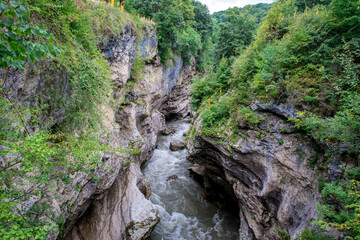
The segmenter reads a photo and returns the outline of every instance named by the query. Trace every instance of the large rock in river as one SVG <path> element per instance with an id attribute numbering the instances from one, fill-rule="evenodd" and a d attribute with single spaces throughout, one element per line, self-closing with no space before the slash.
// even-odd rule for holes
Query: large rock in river
<path id="1" fill-rule="evenodd" d="M 185 149 L 185 143 L 181 141 L 177 140 L 173 141 L 170 144 L 170 150 L 175 151 L 177 151 Z"/>

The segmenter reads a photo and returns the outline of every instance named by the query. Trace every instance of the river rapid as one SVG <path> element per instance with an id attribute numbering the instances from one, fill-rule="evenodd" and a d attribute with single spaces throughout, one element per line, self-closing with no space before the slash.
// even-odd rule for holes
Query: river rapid
<path id="1" fill-rule="evenodd" d="M 188 153 L 186 149 L 179 151 L 170 151 L 169 146 L 171 141 L 176 140 L 184 141 L 184 133 L 189 130 L 190 124 L 183 120 L 168 122 L 167 126 L 176 130 L 175 134 L 168 136 L 159 135 L 157 143 L 157 147 L 152 157 L 143 167 L 143 172 L 145 177 L 151 185 L 152 193 L 150 199 L 159 211 L 161 220 L 152 233 L 149 240 L 212 240 L 228 240 L 237 239 L 239 226 L 239 222 L 237 218 L 238 212 L 231 213 L 220 210 L 203 199 L 201 195 L 203 189 L 196 181 L 189 177 L 189 173 L 188 168 L 193 164 L 186 159 Z M 175 175 L 179 178 L 167 180 L 171 175 Z"/>

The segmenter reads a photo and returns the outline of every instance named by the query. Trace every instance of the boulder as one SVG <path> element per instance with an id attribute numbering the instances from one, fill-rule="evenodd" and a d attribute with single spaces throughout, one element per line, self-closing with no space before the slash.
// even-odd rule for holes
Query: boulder
<path id="1" fill-rule="evenodd" d="M 167 177 L 167 181 L 172 180 L 177 180 L 178 178 L 178 176 L 176 175 L 172 175 Z"/>
<path id="2" fill-rule="evenodd" d="M 177 140 L 173 141 L 170 144 L 170 150 L 175 151 L 177 151 L 185 149 L 185 143 L 181 141 Z"/>
<path id="3" fill-rule="evenodd" d="M 162 135 L 168 136 L 169 135 L 173 135 L 175 133 L 175 129 L 168 127 L 167 127 L 162 131 Z"/>

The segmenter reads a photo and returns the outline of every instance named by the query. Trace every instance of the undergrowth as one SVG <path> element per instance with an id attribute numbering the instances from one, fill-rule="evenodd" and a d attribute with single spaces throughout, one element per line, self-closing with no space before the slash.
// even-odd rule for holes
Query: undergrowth
<path id="1" fill-rule="evenodd" d="M 101 159 L 101 152 L 117 153 L 122 155 L 137 154 L 139 150 L 133 149 L 126 150 L 109 146 L 102 141 L 106 133 L 102 126 L 103 116 L 102 107 L 107 105 L 111 89 L 109 64 L 101 52 L 107 41 L 119 36 L 123 31 L 125 24 L 131 25 L 133 31 L 140 36 L 145 22 L 119 9 L 86 1 L 58 0 L 18 0 L 8 2 L 0 1 L 0 29 L 6 26 L 13 39 L 8 39 L 1 33 L 0 48 L 7 47 L 7 52 L 2 51 L 1 67 L 13 66 L 22 69 L 26 67 L 33 76 L 40 75 L 46 87 L 39 92 L 30 105 L 20 104 L 13 97 L 12 89 L 7 87 L 13 84 L 2 82 L 0 89 L 0 154 L 6 161 L 1 160 L 0 177 L 0 239 L 46 239 L 49 233 L 58 230 L 65 221 L 55 213 L 51 202 L 47 201 L 49 194 L 55 195 L 61 185 L 72 183 L 71 175 L 81 171 L 94 181 L 100 180 L 95 171 L 104 164 Z M 72 190 L 81 191 L 78 185 L 74 185 Z M 13 48 L 13 41 L 18 43 L 17 49 Z M 28 50 L 27 45 L 32 46 Z"/>

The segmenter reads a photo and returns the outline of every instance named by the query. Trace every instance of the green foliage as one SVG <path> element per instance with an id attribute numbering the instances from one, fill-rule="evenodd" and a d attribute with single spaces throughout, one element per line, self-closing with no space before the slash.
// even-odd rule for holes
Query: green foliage
<path id="1" fill-rule="evenodd" d="M 117 36 L 122 30 L 122 23 L 132 17 L 118 9 L 84 1 L 60 0 L 30 0 L 28 1 L 10 1 L 8 6 L 4 0 L 0 2 L 1 24 L 9 24 L 0 34 L 1 67 L 6 67 L 4 60 L 8 65 L 22 69 L 26 60 L 39 60 L 44 57 L 51 57 L 26 67 L 35 74 L 40 74 L 47 87 L 37 93 L 38 97 L 35 101 L 38 107 L 25 105 L 21 106 L 12 102 L 7 89 L 0 88 L 0 155 L 8 158 L 0 170 L 0 239 L 46 239 L 49 232 L 57 230 L 64 221 L 56 216 L 45 196 L 52 195 L 59 189 L 59 185 L 71 183 L 70 175 L 80 171 L 85 173 L 95 181 L 100 180 L 94 173 L 96 169 L 102 167 L 101 152 L 134 153 L 138 151 L 127 151 L 102 144 L 100 130 L 103 117 L 101 107 L 107 104 L 106 98 L 110 92 L 110 71 L 108 62 L 104 58 L 99 47 L 107 39 Z M 54 124 L 47 114 L 52 111 L 61 111 L 66 108 L 63 123 Z M 138 60 L 136 70 L 141 68 L 142 62 Z M 34 205 L 26 203 L 31 199 L 36 202 Z M 79 185 L 70 186 L 79 191 Z M 19 49 L 12 48 L 15 42 Z M 44 118 L 48 124 L 43 124 Z M 59 79 L 64 80 L 59 84 Z"/>
<path id="2" fill-rule="evenodd" d="M 274 229 L 279 233 L 279 234 L 282 240 L 290 240 L 291 238 L 289 234 L 290 233 L 288 233 L 285 231 L 277 227 L 277 228 Z"/>
<path id="3" fill-rule="evenodd" d="M 156 22 L 158 35 L 158 45 L 161 55 L 162 62 L 166 62 L 167 59 L 171 57 L 171 52 L 181 54 L 182 56 L 189 65 L 189 57 L 191 55 L 197 58 L 204 42 L 211 34 L 212 28 L 212 21 L 209 22 L 210 18 L 207 7 L 199 2 L 190 0 L 154 0 L 156 1 L 143 0 L 139 1 L 131 0 L 126 3 L 135 11 L 142 16 L 148 17 L 152 19 Z"/>
<path id="4" fill-rule="evenodd" d="M 293 120 L 298 128 L 302 129 L 318 141 L 335 146 L 345 142 L 348 147 L 348 154 L 358 154 L 360 150 L 357 143 L 360 135 L 359 128 L 359 93 L 359 42 L 357 38 L 347 41 L 347 33 L 357 37 L 358 32 L 357 28 L 345 27 L 342 36 L 332 31 L 338 26 L 334 23 L 349 25 L 357 23 L 360 12 L 355 10 L 360 4 L 353 1 L 334 1 L 329 5 L 317 5 L 312 9 L 308 8 L 303 10 L 305 12 L 296 12 L 298 1 L 288 0 L 278 2 L 274 5 L 260 28 L 257 39 L 238 59 L 234 61 L 232 75 L 238 85 L 236 92 L 238 96 L 237 102 L 245 104 L 252 98 L 256 98 L 266 101 L 272 99 L 278 102 L 290 102 L 297 106 L 307 105 L 310 109 L 305 113 L 300 114 L 299 118 Z M 347 8 L 353 13 L 352 18 L 349 14 L 340 13 L 340 6 Z"/>
<path id="5" fill-rule="evenodd" d="M 242 106 L 237 108 L 235 114 L 235 118 L 238 120 L 245 121 L 243 122 L 248 123 L 251 125 L 256 125 L 265 119 L 263 119 L 263 118 L 256 113 L 250 108 L 246 106 Z"/>
<path id="6" fill-rule="evenodd" d="M 307 226 L 304 231 L 296 237 L 296 240 L 335 240 L 335 238 L 325 233 L 324 230 L 320 229 L 317 227 L 310 229 Z"/>
<path id="7" fill-rule="evenodd" d="M 295 15 L 296 9 L 295 4 L 293 0 L 286 0 L 282 1 L 278 1 L 273 4 L 268 14 L 265 18 L 264 21 L 259 28 L 256 41 L 256 45 L 261 49 L 269 40 L 281 39 L 287 32 L 287 27 L 292 23 L 293 17 Z"/>
<path id="8" fill-rule="evenodd" d="M 228 57 L 234 56 L 242 51 L 246 46 L 248 46 L 253 39 L 256 28 L 256 19 L 250 14 L 250 10 L 246 9 L 241 11 L 237 8 L 233 8 L 226 11 L 225 17 L 227 21 L 220 24 L 220 30 L 216 46 L 217 62 L 219 62 L 222 57 Z"/>
<path id="9" fill-rule="evenodd" d="M 140 79 L 141 77 L 142 79 L 142 71 L 145 67 L 146 63 L 144 58 L 142 56 L 140 52 L 138 52 L 138 53 L 135 60 L 133 67 L 130 74 L 131 79 L 135 80 L 135 81 Z"/>
<path id="10" fill-rule="evenodd" d="M 360 183 L 358 179 L 352 179 L 350 175 L 347 176 L 351 178 L 349 181 L 342 180 L 325 184 L 325 186 L 322 191 L 322 197 L 324 201 L 319 205 L 320 215 L 321 219 L 315 222 L 322 227 L 325 228 L 329 226 L 339 229 L 341 231 L 346 233 L 348 239 L 360 239 Z"/>
<path id="11" fill-rule="evenodd" d="M 200 51 L 197 60 L 196 58 L 197 64 L 197 68 L 199 72 L 204 71 L 208 71 L 212 66 L 215 56 L 215 50 L 213 41 L 211 37 L 207 37 L 202 44 L 202 51 Z"/>
<path id="12" fill-rule="evenodd" d="M 241 11 L 245 11 L 250 9 L 251 11 L 251 15 L 255 17 L 258 24 L 262 22 L 263 19 L 267 14 L 270 9 L 272 4 L 262 3 L 257 3 L 259 4 L 251 5 L 246 5 L 245 7 L 241 8 L 238 9 Z M 217 24 L 222 23 L 227 21 L 225 15 L 226 15 L 226 11 L 220 11 L 212 14 L 212 18 L 214 18 L 215 19 Z"/>
<path id="13" fill-rule="evenodd" d="M 200 78 L 196 79 L 193 83 L 193 90 L 191 93 L 192 99 L 191 104 L 192 102 L 191 108 L 196 109 L 200 106 L 203 101 L 207 101 L 209 97 L 211 97 L 214 93 L 218 89 L 229 82 L 230 78 L 230 67 L 227 59 L 223 58 L 216 69 L 216 72 L 211 72 L 207 74 L 204 78 Z M 225 86 L 222 90 L 222 93 L 225 93 L 229 86 Z M 218 95 L 211 99 L 214 100 L 221 94 L 219 92 L 216 94 Z"/>
<path id="14" fill-rule="evenodd" d="M 355 0 L 332 0 L 330 6 L 330 15 L 331 17 L 330 28 L 334 37 L 334 41 L 340 45 L 342 40 L 349 41 L 352 39 L 360 37 L 360 31 L 358 27 L 360 23 L 360 19 L 359 8 L 360 3 Z"/>
<path id="15" fill-rule="evenodd" d="M 318 189 L 320 193 L 324 188 L 326 183 L 326 181 L 324 177 L 319 177 L 318 180 Z"/>
<path id="16" fill-rule="evenodd" d="M 61 51 L 53 45 L 53 39 L 51 34 L 43 26 L 30 23 L 28 20 L 30 16 L 30 11 L 37 11 L 39 10 L 27 4 L 27 0 L 15 0 L 13 1 L 0 1 L 0 30 L 1 28 L 0 37 L 0 67 L 3 68 L 10 66 L 24 70 L 25 61 L 29 60 L 32 62 L 38 61 L 45 57 L 49 58 Z"/>
<path id="17" fill-rule="evenodd" d="M 257 23 L 260 24 L 266 16 L 268 13 L 272 5 L 273 4 L 261 3 L 257 3 L 259 4 L 252 5 L 251 8 L 251 15 L 252 15 L 257 19 Z"/>
<path id="18" fill-rule="evenodd" d="M 193 28 L 186 28 L 182 33 L 178 35 L 178 41 L 179 47 L 178 51 L 180 52 L 183 57 L 185 62 L 189 64 L 190 62 L 189 57 L 189 53 L 192 53 L 194 57 L 197 57 L 199 52 L 202 48 L 201 37 Z"/>
<path id="19" fill-rule="evenodd" d="M 323 119 L 315 115 L 311 114 L 305 118 L 300 119 L 302 120 L 297 119 L 296 126 L 303 129 L 307 131 L 309 135 L 320 142 L 332 144 L 339 144 L 344 141 L 348 146 L 349 153 L 359 153 L 360 149 L 358 145 L 358 141 L 360 133 L 360 119 L 358 115 L 356 115 L 349 111 L 344 112 L 340 111 L 342 112 L 338 112 L 336 116 Z"/>
<path id="20" fill-rule="evenodd" d="M 194 20 L 193 27 L 196 31 L 201 37 L 203 42 L 208 37 L 212 36 L 213 27 L 213 23 L 210 15 L 207 6 L 198 1 L 192 0 L 192 4 L 194 8 L 194 12 L 195 16 Z"/>
<path id="21" fill-rule="evenodd" d="M 230 115 L 229 106 L 227 99 L 222 99 L 222 100 L 217 103 L 218 104 L 213 104 L 208 108 L 205 109 L 202 113 L 203 124 L 201 125 L 205 128 L 212 128 L 226 123 L 229 116 Z"/>

